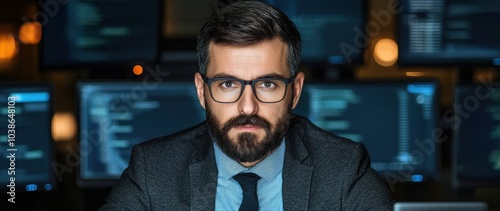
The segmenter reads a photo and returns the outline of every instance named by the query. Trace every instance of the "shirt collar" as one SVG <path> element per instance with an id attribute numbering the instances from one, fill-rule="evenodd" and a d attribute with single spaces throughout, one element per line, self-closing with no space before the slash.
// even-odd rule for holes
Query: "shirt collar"
<path id="1" fill-rule="evenodd" d="M 227 156 L 219 147 L 215 142 L 213 142 L 214 148 L 215 157 L 218 170 L 219 176 L 225 179 L 229 179 L 235 175 L 242 172 L 247 172 L 254 173 L 258 175 L 263 179 L 269 181 L 273 181 L 276 177 L 282 170 L 284 161 L 285 149 L 285 142 L 283 138 L 282 142 L 276 150 L 267 157 L 253 167 L 249 168 L 243 166 L 236 161 Z"/>

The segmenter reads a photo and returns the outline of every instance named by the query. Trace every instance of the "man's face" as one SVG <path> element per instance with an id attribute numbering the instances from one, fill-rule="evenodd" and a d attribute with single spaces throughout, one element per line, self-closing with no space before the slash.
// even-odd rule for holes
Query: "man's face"
<path id="1" fill-rule="evenodd" d="M 212 134 L 217 138 L 217 143 L 227 155 L 244 165 L 252 166 L 274 151 L 281 142 L 282 136 L 288 126 L 290 111 L 297 105 L 304 78 L 302 73 L 297 74 L 294 84 L 290 83 L 287 87 L 285 98 L 281 101 L 276 103 L 262 103 L 255 96 L 250 85 L 244 87 L 244 91 L 239 100 L 233 103 L 219 103 L 214 101 L 210 95 L 209 87 L 203 81 L 199 72 L 195 76 L 195 81 L 200 102 L 207 112 L 207 120 Z M 264 41 L 254 45 L 243 47 L 239 47 L 210 43 L 209 50 L 210 59 L 207 69 L 206 77 L 211 78 L 229 77 L 237 79 L 250 80 L 265 77 L 278 77 L 287 79 L 291 77 L 287 62 L 287 56 L 288 50 L 287 45 L 278 39 Z"/>

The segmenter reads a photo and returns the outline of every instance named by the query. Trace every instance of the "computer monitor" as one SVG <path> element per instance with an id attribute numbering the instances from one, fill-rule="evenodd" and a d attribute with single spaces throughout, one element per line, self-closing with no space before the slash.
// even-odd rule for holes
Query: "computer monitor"
<path id="1" fill-rule="evenodd" d="M 4 123 L 0 125 L 0 150 L 1 154 L 0 163 L 0 179 L 3 185 L 0 188 L 3 193 L 10 192 L 31 192 L 42 192 L 54 190 L 56 183 L 51 165 L 54 161 L 53 146 L 53 142 L 51 134 L 51 123 L 53 115 L 53 109 L 52 104 L 53 100 L 51 84 L 45 83 L 10 83 L 2 82 L 0 85 L 0 112 L 1 118 Z"/>
<path id="2" fill-rule="evenodd" d="M 107 188 L 115 184 L 128 164 L 133 146 L 140 143 L 154 138 L 171 134 L 196 125 L 205 120 L 205 111 L 199 103 L 193 82 L 167 82 L 157 83 L 141 81 L 127 82 L 110 81 L 106 82 L 87 82 L 78 82 L 77 87 L 79 102 L 79 121 L 80 127 L 79 143 L 81 158 L 78 176 L 78 186 L 85 188 L 102 187 Z"/>
<path id="3" fill-rule="evenodd" d="M 438 82 L 357 82 L 313 83 L 305 84 L 299 103 L 293 112 L 307 117 L 320 128 L 357 142 L 362 142 L 366 147 L 371 158 L 371 166 L 390 183 L 405 182 L 417 182 L 436 181 L 438 174 L 438 159 L 440 155 L 437 140 L 440 131 L 436 123 L 436 114 L 438 106 Z"/>
<path id="4" fill-rule="evenodd" d="M 80 0 L 64 1 L 64 3 L 53 1 L 39 1 L 40 11 L 39 20 L 43 26 L 43 34 L 41 42 L 40 59 L 41 68 L 45 70 L 60 69 L 81 69 L 105 71 L 112 71 L 121 70 L 126 67 L 132 68 L 135 64 L 152 64 L 158 61 L 158 50 L 160 35 L 161 5 L 162 1 L 158 0 L 141 1 L 137 0 L 110 0 L 104 1 Z"/>
<path id="5" fill-rule="evenodd" d="M 264 2 L 271 4 L 283 11 L 294 23 L 301 34 L 302 42 L 302 60 L 304 64 L 318 63 L 325 63 L 333 65 L 360 64 L 363 60 L 363 49 L 366 49 L 367 42 L 359 42 L 365 35 L 366 15 L 366 1 L 362 0 L 343 1 L 339 0 L 311 0 L 307 1 L 297 0 L 265 0 Z"/>
<path id="6" fill-rule="evenodd" d="M 481 187 L 500 187 L 500 90 L 498 84 L 481 84 L 463 83 L 456 85 L 455 92 L 454 114 L 448 116 L 448 120 L 451 121 L 452 128 L 454 132 L 453 141 L 452 178 L 453 186 L 457 188 L 462 189 Z"/>
<path id="7" fill-rule="evenodd" d="M 500 28 L 496 25 L 500 20 L 500 1 L 494 1 L 479 0 L 465 1 L 424 0 L 400 0 L 402 10 L 399 16 L 398 31 L 399 58 L 398 63 L 401 65 L 413 65 L 420 66 L 424 65 L 443 66 L 500 66 Z"/>

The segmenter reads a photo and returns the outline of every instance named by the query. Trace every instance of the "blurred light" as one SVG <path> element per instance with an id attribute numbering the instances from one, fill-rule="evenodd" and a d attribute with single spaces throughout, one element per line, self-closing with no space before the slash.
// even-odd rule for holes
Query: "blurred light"
<path id="1" fill-rule="evenodd" d="M 426 75 L 422 72 L 406 72 L 406 76 L 413 77 L 418 77 Z"/>
<path id="2" fill-rule="evenodd" d="M 412 175 L 411 177 L 411 181 L 414 182 L 422 182 L 423 180 L 423 176 L 421 175 Z"/>
<path id="3" fill-rule="evenodd" d="M 11 92 L 10 96 L 15 98 L 16 102 L 28 103 L 31 102 L 46 102 L 48 101 L 50 97 L 48 92 L 41 92 L 23 93 L 14 93 L 16 92 L 12 93 Z"/>
<path id="4" fill-rule="evenodd" d="M 141 75 L 143 72 L 143 67 L 140 65 L 135 65 L 133 68 L 133 73 L 136 75 Z"/>
<path id="5" fill-rule="evenodd" d="M 16 40 L 14 36 L 10 34 L 0 34 L 0 60 L 9 60 L 13 58 L 17 52 L 17 47 Z"/>
<path id="6" fill-rule="evenodd" d="M 494 58 L 492 61 L 493 65 L 498 66 L 500 66 L 500 58 Z"/>
<path id="7" fill-rule="evenodd" d="M 345 64 L 346 62 L 344 57 L 342 56 L 329 56 L 328 58 L 328 62 L 331 64 Z"/>
<path id="8" fill-rule="evenodd" d="M 390 66 L 392 65 L 397 61 L 398 57 L 398 47 L 396 43 L 391 39 L 389 39 L 385 38 L 380 40 L 375 44 L 373 56 L 375 60 L 379 65 L 384 66 Z"/>
<path id="9" fill-rule="evenodd" d="M 49 191 L 52 190 L 53 186 L 52 185 L 48 183 L 49 184 L 45 184 L 45 190 Z"/>
<path id="10" fill-rule="evenodd" d="M 42 31 L 40 23 L 36 22 L 25 22 L 21 27 L 19 31 L 19 37 L 21 42 L 25 44 L 37 44 L 41 41 Z"/>
<path id="11" fill-rule="evenodd" d="M 26 191 L 31 192 L 32 192 L 37 190 L 37 185 L 35 184 L 30 184 L 26 185 Z"/>
<path id="12" fill-rule="evenodd" d="M 75 117 L 70 113 L 56 113 L 53 118 L 52 121 L 52 136 L 55 142 L 56 141 L 64 141 L 69 140 L 75 137 L 76 133 L 76 124 Z"/>

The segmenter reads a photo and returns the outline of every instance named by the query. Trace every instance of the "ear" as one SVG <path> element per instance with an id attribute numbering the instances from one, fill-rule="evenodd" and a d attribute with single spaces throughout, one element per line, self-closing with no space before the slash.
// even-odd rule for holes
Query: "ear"
<path id="1" fill-rule="evenodd" d="M 205 109 L 206 109 L 205 102 L 205 98 L 204 91 L 205 84 L 200 73 L 198 71 L 195 75 L 194 79 L 197 92 L 197 94 L 199 101 L 200 105 Z"/>
<path id="2" fill-rule="evenodd" d="M 292 104 L 292 109 L 294 109 L 298 103 L 302 90 L 305 77 L 305 76 L 302 72 L 298 72 L 296 76 L 294 81 L 293 90 L 294 96 Z"/>

